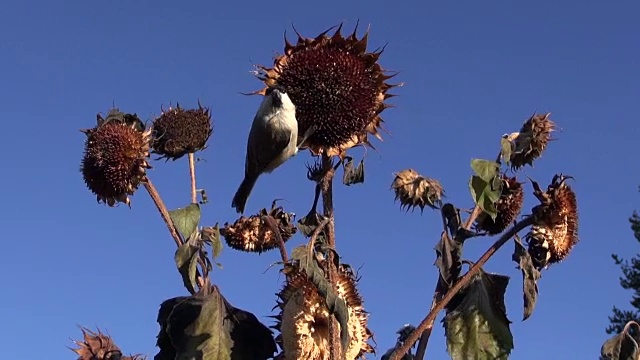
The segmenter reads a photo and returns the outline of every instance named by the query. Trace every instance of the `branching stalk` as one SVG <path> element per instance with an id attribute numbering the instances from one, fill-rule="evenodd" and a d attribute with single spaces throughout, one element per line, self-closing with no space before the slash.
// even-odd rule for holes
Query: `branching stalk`
<path id="1" fill-rule="evenodd" d="M 415 330 L 408 336 L 406 341 L 390 355 L 389 360 L 400 360 L 410 349 L 412 344 L 419 338 L 421 334 L 432 326 L 439 312 L 443 310 L 455 295 L 471 281 L 476 274 L 480 271 L 482 267 L 500 248 L 520 231 L 525 228 L 533 224 L 533 216 L 528 216 L 516 224 L 502 235 L 457 282 L 453 285 L 435 305 Z"/>

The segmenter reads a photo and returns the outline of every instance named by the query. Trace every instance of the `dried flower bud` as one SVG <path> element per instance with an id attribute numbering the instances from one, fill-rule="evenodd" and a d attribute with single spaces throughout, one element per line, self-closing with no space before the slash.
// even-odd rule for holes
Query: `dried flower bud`
<path id="1" fill-rule="evenodd" d="M 89 330 L 81 326 L 81 330 L 83 334 L 83 341 L 73 341 L 79 347 L 71 350 L 80 356 L 77 360 L 144 360 L 147 358 L 140 355 L 123 356 L 121 351 L 111 338 L 99 331 L 96 333 Z"/>
<path id="2" fill-rule="evenodd" d="M 392 188 L 395 192 L 395 201 L 400 200 L 402 208 L 411 208 L 420 207 L 421 211 L 426 206 L 435 209 L 439 208 L 442 204 L 443 188 L 439 181 L 422 176 L 412 169 L 407 169 L 394 174 L 395 178 L 392 184 Z"/>
<path id="3" fill-rule="evenodd" d="M 478 216 L 476 223 L 476 231 L 484 231 L 491 235 L 496 235 L 502 233 L 516 218 L 520 213 L 523 205 L 524 193 L 522 185 L 515 177 L 510 178 L 503 174 L 502 179 L 503 184 L 500 198 L 496 203 L 497 215 L 494 221 L 487 213 L 483 212 Z"/>
<path id="4" fill-rule="evenodd" d="M 148 162 L 151 134 L 151 130 L 139 131 L 140 123 L 135 115 L 119 113 L 119 118 L 108 118 L 104 120 L 98 119 L 99 125 L 92 129 L 82 130 L 86 135 L 84 155 L 81 165 L 81 171 L 85 182 L 89 190 L 96 194 L 98 202 L 104 202 L 110 206 L 114 206 L 118 201 L 130 205 L 129 195 L 132 195 L 146 178 L 146 169 L 152 168 Z"/>
<path id="5" fill-rule="evenodd" d="M 154 121 L 153 142 L 153 152 L 162 156 L 160 158 L 176 160 L 188 153 L 194 153 L 205 148 L 212 131 L 209 109 L 199 105 L 197 109 L 192 109 L 184 110 L 178 104 L 176 108 L 170 108 Z"/>
<path id="6" fill-rule="evenodd" d="M 541 156 L 551 138 L 551 134 L 555 129 L 555 123 L 549 119 L 550 113 L 543 114 L 545 115 L 537 114 L 534 115 L 524 123 L 518 135 L 514 141 L 514 146 L 510 158 L 511 165 L 513 169 L 518 169 L 527 164 L 531 166 L 535 160 Z"/>
<path id="7" fill-rule="evenodd" d="M 525 238 L 528 243 L 528 250 L 536 267 L 541 270 L 566 258 L 578 240 L 578 218 L 576 197 L 574 191 L 564 182 L 569 177 L 559 174 L 554 177 L 546 192 L 542 191 L 537 183 L 533 182 L 535 195 L 542 203 L 533 208 L 534 224 Z"/>
<path id="8" fill-rule="evenodd" d="M 277 323 L 272 327 L 281 333 L 275 338 L 283 349 L 279 358 L 285 360 L 309 359 L 326 360 L 330 359 L 329 348 L 329 320 L 330 314 L 323 299 L 304 273 L 289 265 L 287 273 L 287 281 L 282 290 L 277 294 L 278 298 L 277 307 L 280 311 L 276 317 Z M 346 350 L 344 359 L 351 360 L 364 358 L 364 354 L 375 352 L 368 342 L 372 337 L 372 332 L 367 328 L 368 314 L 363 307 L 363 301 L 357 290 L 357 278 L 349 266 L 345 264 L 341 264 L 338 270 L 336 285 L 337 296 L 346 302 L 349 317 L 348 324 L 350 342 Z"/>
<path id="9" fill-rule="evenodd" d="M 262 209 L 257 214 L 249 217 L 242 216 L 232 224 L 227 223 L 219 230 L 226 242 L 230 247 L 241 251 L 261 253 L 278 247 L 278 243 L 277 238 L 265 218 L 267 216 L 272 216 L 275 220 L 282 238 L 284 242 L 288 241 L 297 231 L 294 221 L 295 215 L 291 213 L 284 212 L 283 207 L 274 207 L 269 211 Z"/>

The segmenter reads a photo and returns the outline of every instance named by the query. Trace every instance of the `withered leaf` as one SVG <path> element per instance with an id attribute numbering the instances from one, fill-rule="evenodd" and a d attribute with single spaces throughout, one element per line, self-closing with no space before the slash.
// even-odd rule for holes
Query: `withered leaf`
<path id="1" fill-rule="evenodd" d="M 178 231 L 182 236 L 185 239 L 195 232 L 200 221 L 201 213 L 199 205 L 192 203 L 185 207 L 176 209 L 168 212 L 171 218 Z"/>
<path id="2" fill-rule="evenodd" d="M 607 340 L 601 347 L 601 355 L 603 359 L 610 360 L 636 360 L 640 359 L 640 349 L 639 345 L 640 341 L 640 325 L 634 321 L 630 321 L 625 326 L 622 332 Z"/>
<path id="3" fill-rule="evenodd" d="M 216 260 L 220 255 L 222 251 L 223 247 L 220 235 L 219 223 L 215 223 L 217 224 L 213 227 L 206 227 L 202 228 L 201 233 L 201 237 L 203 241 L 211 246 L 212 250 L 212 259 L 219 268 L 222 268 L 221 264 L 216 261 Z"/>
<path id="4" fill-rule="evenodd" d="M 507 163 L 507 164 L 510 162 L 511 156 L 513 149 L 513 143 L 509 140 L 508 135 L 505 135 L 505 136 L 501 138 L 501 159 Z"/>
<path id="5" fill-rule="evenodd" d="M 329 313 L 333 314 L 340 325 L 341 329 L 340 334 L 342 349 L 346 349 L 349 343 L 348 322 L 349 318 L 348 309 L 345 301 L 337 296 L 330 283 L 326 278 L 324 272 L 316 260 L 316 256 L 310 256 L 308 246 L 299 246 L 292 251 L 291 256 L 292 260 L 297 261 L 301 270 L 305 272 L 310 282 L 316 286 L 318 293 L 325 301 Z"/>
<path id="6" fill-rule="evenodd" d="M 533 313 L 537 301 L 538 291 L 537 281 L 541 278 L 541 272 L 534 266 L 530 255 L 521 242 L 516 238 L 514 242 L 515 244 L 515 249 L 512 258 L 514 262 L 518 263 L 518 267 L 521 271 L 523 280 L 523 290 L 524 310 L 523 321 L 527 320 Z"/>
<path id="7" fill-rule="evenodd" d="M 455 241 L 444 231 L 441 234 L 441 238 L 435 247 L 437 257 L 435 263 L 439 270 L 441 278 L 447 286 L 448 289 L 459 277 L 462 267 L 461 259 L 463 244 Z"/>
<path id="8" fill-rule="evenodd" d="M 364 182 L 364 159 L 361 160 L 357 167 L 354 167 L 353 162 L 353 158 L 347 157 L 345 162 L 343 164 L 343 172 L 344 170 L 343 179 L 343 183 L 348 186 L 355 184 L 362 183 Z"/>
<path id="9" fill-rule="evenodd" d="M 158 322 L 161 328 L 158 338 L 159 353 L 155 356 L 155 360 L 192 359 L 199 360 L 254 360 L 270 359 L 276 351 L 276 345 L 271 331 L 259 321 L 252 313 L 233 307 L 220 293 L 218 288 L 214 286 L 211 294 L 205 296 L 201 293 L 188 297 L 180 297 L 169 299 L 161 305 L 158 317 Z"/>
<path id="10" fill-rule="evenodd" d="M 191 294 L 196 293 L 196 277 L 199 251 L 200 249 L 198 245 L 194 245 L 190 240 L 179 247 L 175 252 L 174 259 L 179 272 L 181 275 L 184 285 Z"/>
<path id="11" fill-rule="evenodd" d="M 326 218 L 326 217 L 318 213 L 318 212 L 314 210 L 305 216 L 299 219 L 297 223 L 297 227 L 301 234 L 307 238 L 311 236 L 315 230 Z"/>
<path id="12" fill-rule="evenodd" d="M 509 281 L 509 277 L 497 274 L 490 274 L 481 270 L 466 287 L 457 294 L 447 307 L 447 314 L 443 320 L 447 342 L 447 350 L 453 360 L 492 360 L 507 359 L 513 347 L 513 338 L 509 326 L 510 322 L 507 317 L 504 301 L 504 295 Z"/>

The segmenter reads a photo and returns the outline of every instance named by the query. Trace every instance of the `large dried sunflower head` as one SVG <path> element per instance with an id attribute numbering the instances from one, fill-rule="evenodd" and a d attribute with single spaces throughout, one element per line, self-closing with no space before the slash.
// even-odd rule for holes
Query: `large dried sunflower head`
<path id="1" fill-rule="evenodd" d="M 208 140 L 212 132 L 210 112 L 208 108 L 204 108 L 198 103 L 198 108 L 185 110 L 178 105 L 174 108 L 170 108 L 162 113 L 154 122 L 153 131 L 153 153 L 159 154 L 161 158 L 176 160 L 189 153 L 194 153 L 205 148 Z"/>
<path id="2" fill-rule="evenodd" d="M 535 114 L 524 123 L 513 143 L 513 150 L 510 157 L 510 162 L 513 169 L 518 169 L 527 164 L 531 166 L 535 160 L 541 156 L 551 138 L 551 134 L 555 129 L 555 123 L 549 119 L 550 113 L 544 114 Z"/>
<path id="3" fill-rule="evenodd" d="M 284 242 L 288 241 L 297 231 L 294 220 L 296 214 L 290 213 L 286 213 L 282 207 L 275 207 L 275 204 L 269 212 L 265 209 L 260 210 L 257 214 L 247 217 L 242 216 L 232 224 L 226 223 L 220 231 L 229 247 L 242 251 L 261 253 L 278 247 L 278 241 L 276 235 L 267 221 L 267 217 L 272 217 L 275 221 Z"/>
<path id="4" fill-rule="evenodd" d="M 277 308 L 281 311 L 274 317 L 278 320 L 274 328 L 280 332 L 276 339 L 283 350 L 279 358 L 285 360 L 309 359 L 314 360 L 326 360 L 330 359 L 329 348 L 329 320 L 330 314 L 324 301 L 318 291 L 305 274 L 292 265 L 287 265 L 286 271 L 287 277 L 286 284 L 278 294 Z M 348 323 L 349 337 L 350 341 L 345 353 L 345 360 L 363 359 L 366 353 L 373 353 L 374 349 L 368 342 L 372 337 L 372 332 L 367 328 L 368 314 L 363 307 L 363 301 L 357 290 L 357 279 L 351 268 L 345 264 L 341 264 L 338 269 L 337 288 L 337 295 L 346 302 L 349 318 Z"/>
<path id="5" fill-rule="evenodd" d="M 531 256 L 535 266 L 539 269 L 543 269 L 566 258 L 578 240 L 578 218 L 576 196 L 570 186 L 565 182 L 568 177 L 558 173 L 553 179 L 546 191 L 542 191 L 537 183 L 533 182 L 535 195 L 542 203 L 533 208 L 534 223 L 526 237 L 528 244 L 528 251 Z"/>
<path id="6" fill-rule="evenodd" d="M 503 184 L 500 198 L 496 203 L 497 215 L 494 221 L 487 213 L 483 212 L 478 216 L 476 223 L 476 230 L 486 232 L 491 235 L 500 234 L 511 224 L 520 213 L 523 205 L 524 193 L 522 184 L 518 182 L 516 177 L 509 177 L 503 174 L 502 179 Z"/>
<path id="7" fill-rule="evenodd" d="M 83 334 L 83 340 L 75 341 L 73 342 L 79 347 L 71 350 L 79 356 L 77 360 L 144 360 L 147 358 L 140 355 L 123 356 L 121 351 L 111 338 L 99 331 L 96 333 L 81 326 L 81 330 Z"/>
<path id="8" fill-rule="evenodd" d="M 394 174 L 395 178 L 391 186 L 395 193 L 395 200 L 399 200 L 402 208 L 411 208 L 420 207 L 421 211 L 426 206 L 435 209 L 439 208 L 442 204 L 441 200 L 444 192 L 442 185 L 438 180 L 425 177 L 419 174 L 414 169 L 407 169 Z"/>
<path id="9" fill-rule="evenodd" d="M 355 31 L 346 38 L 341 35 L 341 24 L 332 36 L 327 35 L 328 30 L 313 38 L 306 38 L 298 34 L 297 44 L 291 45 L 285 37 L 284 54 L 276 57 L 272 68 L 259 66 L 258 78 L 265 83 L 266 87 L 256 93 L 264 94 L 267 88 L 277 85 L 285 89 L 295 106 L 300 135 L 305 134 L 311 127 L 315 129 L 313 135 L 303 144 L 315 154 L 325 152 L 329 155 L 343 155 L 346 150 L 357 145 L 369 145 L 368 134 L 381 138 L 378 132 L 382 122 L 380 115 L 385 108 L 390 107 L 383 102 L 393 95 L 386 93 L 394 86 L 384 82 L 394 75 L 387 75 L 377 62 L 383 50 L 367 52 L 368 33 L 358 40 Z"/>
<path id="10" fill-rule="evenodd" d="M 109 117 L 105 120 L 98 116 L 98 125 L 93 129 L 82 130 L 86 135 L 84 154 L 81 165 L 81 171 L 86 185 L 96 196 L 98 201 L 113 206 L 119 201 L 130 205 L 129 195 L 132 195 L 146 178 L 146 169 L 152 168 L 148 162 L 151 134 L 151 130 L 140 130 L 140 122 L 135 115 L 119 113 L 121 115 Z"/>

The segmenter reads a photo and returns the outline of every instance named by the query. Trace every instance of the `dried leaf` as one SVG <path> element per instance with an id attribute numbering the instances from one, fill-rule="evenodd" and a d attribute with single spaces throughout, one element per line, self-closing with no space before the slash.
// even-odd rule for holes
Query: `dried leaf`
<path id="1" fill-rule="evenodd" d="M 515 249 L 512 258 L 518 265 L 521 270 L 523 279 L 523 288 L 524 310 L 523 321 L 527 320 L 534 311 L 538 295 L 538 289 L 537 282 L 541 276 L 540 272 L 534 265 L 531 256 L 521 242 L 516 237 L 515 244 Z"/>
<path id="2" fill-rule="evenodd" d="M 504 161 L 507 165 L 510 161 L 511 155 L 514 147 L 513 143 L 509 140 L 508 135 L 505 135 L 505 136 L 501 138 L 501 151 L 500 155 L 503 162 Z"/>
<path id="3" fill-rule="evenodd" d="M 301 270 L 305 272 L 309 280 L 318 289 L 318 294 L 324 299 L 329 313 L 334 315 L 341 327 L 341 332 L 340 334 L 342 349 L 348 348 L 349 338 L 348 328 L 347 326 L 349 318 L 348 309 L 345 301 L 337 296 L 330 283 L 326 278 L 324 272 L 316 260 L 316 256 L 310 256 L 308 246 L 299 246 L 292 251 L 291 256 L 292 260 L 297 261 Z"/>
<path id="4" fill-rule="evenodd" d="M 607 360 L 640 360 L 640 349 L 638 344 L 640 343 L 640 325 L 634 321 L 630 321 L 625 326 L 621 333 L 607 340 L 601 347 L 601 357 Z"/>
<path id="5" fill-rule="evenodd" d="M 502 187 L 502 183 L 497 175 L 489 180 L 488 181 L 477 175 L 475 175 L 470 178 L 469 185 L 470 192 L 475 203 L 494 220 L 497 216 L 497 210 L 495 204 L 500 198 Z"/>
<path id="6" fill-rule="evenodd" d="M 504 295 L 510 278 L 503 275 L 486 273 L 481 269 L 466 287 L 457 294 L 447 307 L 447 314 L 443 320 L 447 341 L 447 350 L 453 360 L 490 360 L 507 359 L 513 347 L 513 337 L 509 328 L 510 322 L 507 317 L 504 301 Z"/>
<path id="7" fill-rule="evenodd" d="M 191 294 L 196 293 L 196 285 L 197 261 L 200 248 L 189 241 L 179 247 L 175 252 L 174 259 L 179 272 L 181 274 L 184 285 Z"/>
<path id="8" fill-rule="evenodd" d="M 219 257 L 221 253 L 223 248 L 220 233 L 219 226 L 217 222 L 214 227 L 204 227 L 201 231 L 201 239 L 211 246 L 212 250 L 212 258 L 214 262 Z"/>
<path id="9" fill-rule="evenodd" d="M 301 234 L 307 238 L 311 236 L 315 230 L 326 218 L 326 217 L 318 213 L 318 212 L 314 210 L 308 214 L 304 217 L 298 220 L 297 227 Z"/>
<path id="10" fill-rule="evenodd" d="M 259 360 L 271 358 L 277 349 L 271 331 L 259 321 L 253 314 L 234 307 L 220 294 L 218 288 L 214 287 L 212 293 L 208 295 L 199 294 L 189 297 L 180 297 L 167 300 L 161 306 L 158 317 L 158 322 L 161 328 L 158 338 L 159 353 L 155 356 L 156 360 L 192 359 L 207 360 L 211 359 L 222 360 Z"/>
<path id="11" fill-rule="evenodd" d="M 344 173 L 343 178 L 343 183 L 348 186 L 355 184 L 362 183 L 364 182 L 364 159 L 361 160 L 357 167 L 354 167 L 353 162 L 353 158 L 347 157 L 345 162 L 343 164 L 343 169 Z"/>
<path id="12" fill-rule="evenodd" d="M 445 282 L 446 285 L 451 286 L 458 278 L 462 268 L 461 257 L 463 244 L 455 241 L 443 230 L 440 240 L 434 248 L 436 252 L 437 256 L 435 263 L 439 270 L 441 279 Z"/>
<path id="13" fill-rule="evenodd" d="M 178 231 L 179 231 L 183 238 L 187 238 L 196 231 L 200 220 L 201 215 L 200 206 L 197 204 L 192 203 L 185 207 L 176 209 L 169 212 L 171 218 Z"/>

